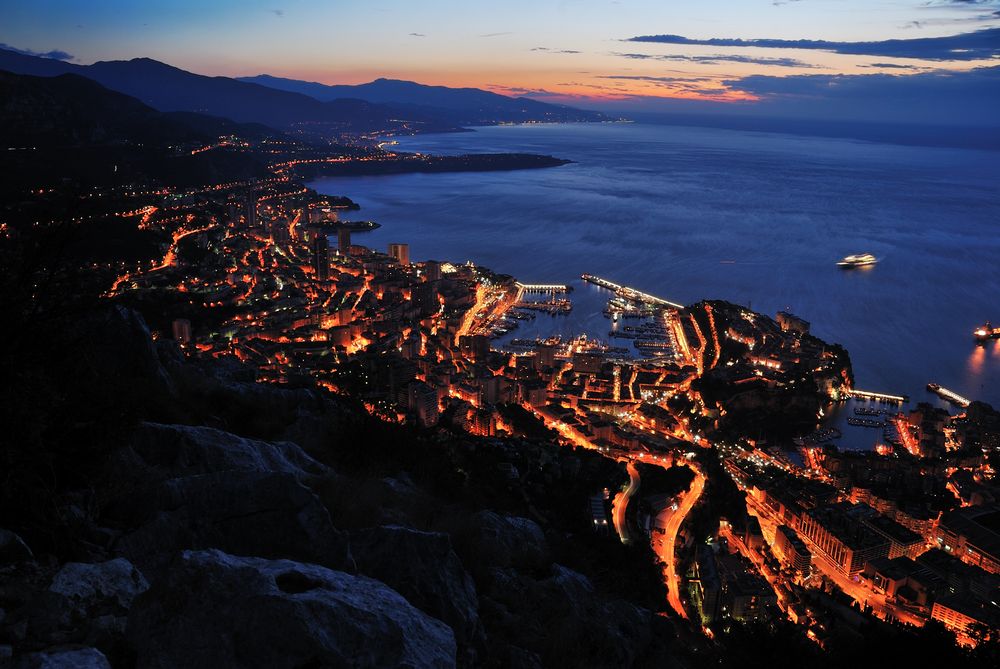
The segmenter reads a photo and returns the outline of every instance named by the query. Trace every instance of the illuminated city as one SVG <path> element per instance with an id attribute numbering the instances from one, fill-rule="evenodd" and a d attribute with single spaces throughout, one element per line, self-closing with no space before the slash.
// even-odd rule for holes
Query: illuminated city
<path id="1" fill-rule="evenodd" d="M 891 155 L 892 170 L 861 166 L 846 188 L 881 204 L 881 190 L 904 181 L 913 207 L 956 213 L 943 227 L 903 234 L 939 240 L 954 258 L 996 267 L 995 145 L 968 146 L 965 131 L 997 137 L 984 120 L 920 141 L 862 119 L 852 134 L 792 129 L 802 118 L 775 112 L 789 127 L 721 115 L 710 125 L 642 116 L 672 100 L 728 106 L 766 99 L 762 74 L 597 74 L 612 61 L 598 55 L 572 84 L 540 68 L 518 93 L 509 72 L 479 91 L 380 79 L 356 87 L 372 100 L 324 91 L 352 87 L 266 75 L 204 77 L 148 59 L 93 62 L 3 46 L 0 50 L 8 173 L 0 219 L 4 280 L 4 510 L 0 518 L 0 667 L 425 667 L 639 667 L 874 666 L 886 652 L 902 662 L 987 667 L 1000 660 L 1000 412 L 995 408 L 1000 354 L 996 318 L 998 278 L 983 275 L 974 292 L 956 279 L 948 302 L 899 285 L 896 301 L 865 302 L 897 277 L 922 273 L 878 216 L 906 218 L 891 207 L 860 211 L 845 256 L 837 221 L 819 220 L 819 244 L 795 227 L 774 231 L 783 215 L 812 226 L 795 197 L 814 187 L 819 210 L 841 206 L 821 184 L 841 178 L 843 155 Z M 913 8 L 976 24 L 968 33 L 912 40 L 758 41 L 760 67 L 842 68 L 841 78 L 907 67 L 995 77 L 1000 5 L 954 2 Z M 637 69 L 666 61 L 690 69 L 705 53 L 640 53 L 646 45 L 714 49 L 710 66 L 751 64 L 741 40 L 654 34 L 636 28 L 626 41 Z M 746 235 L 790 261 L 748 253 L 739 236 L 670 209 L 687 194 L 756 226 Z M 983 180 L 932 182 L 920 151 L 938 152 Z M 656 202 L 655 218 L 672 219 L 652 235 L 624 201 Z M 922 328 L 891 329 L 899 317 L 940 324 L 918 351 L 907 348 Z M 758 196 L 752 184 L 784 182 L 786 199 Z M 626 177 L 586 161 L 605 147 Z M 658 153 L 639 169 L 627 162 L 645 143 Z M 24 40 L 37 32 L 26 11 L 14 17 Z M 445 82 L 466 84 L 467 66 L 454 66 Z M 587 92 L 603 78 L 619 81 L 612 93 Z M 518 32 L 484 31 L 478 39 L 494 43 Z M 57 2 L 60 31 L 76 10 Z M 439 67 L 428 55 L 397 67 Z M 660 123 L 696 138 L 660 137 Z M 534 46 L 547 58 L 581 51 Z M 355 70 L 389 66 L 377 53 Z M 701 180 L 723 183 L 724 205 Z M 795 259 L 796 253 L 825 258 L 822 268 Z M 760 297 L 774 281 L 784 286 L 779 298 Z M 292 61 L 279 60 L 274 73 L 292 75 Z M 978 307 L 959 323 L 950 309 Z M 475 63 L 491 52 L 467 49 Z"/>

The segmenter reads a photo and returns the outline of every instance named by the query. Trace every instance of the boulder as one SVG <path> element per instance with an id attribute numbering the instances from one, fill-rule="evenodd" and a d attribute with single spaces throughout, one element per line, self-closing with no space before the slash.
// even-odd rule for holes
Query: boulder
<path id="1" fill-rule="evenodd" d="M 482 633 L 478 613 L 478 600 L 474 583 L 452 548 L 450 538 L 445 534 L 424 532 L 398 526 L 386 526 L 351 532 L 351 551 L 359 572 L 382 581 L 404 596 L 412 605 L 450 625 L 460 647 L 467 647 L 482 640 Z"/>
<path id="2" fill-rule="evenodd" d="M 0 565 L 17 563 L 27 561 L 33 559 L 32 552 L 20 537 L 15 533 L 5 529 L 0 528 Z"/>
<path id="3" fill-rule="evenodd" d="M 333 527 L 328 513 L 315 495 L 291 474 L 230 471 L 166 481 L 153 489 L 125 500 L 108 513 L 128 527 L 139 528 L 123 535 L 114 545 L 114 551 L 136 563 L 143 572 L 155 577 L 179 550 L 216 548 L 238 555 L 296 559 L 337 568 L 351 568 L 347 536 Z"/>
<path id="4" fill-rule="evenodd" d="M 39 587 L 16 613 L 25 626 L 23 640 L 28 647 L 41 648 L 58 644 L 80 644 L 97 647 L 114 658 L 121 652 L 128 610 L 136 596 L 148 588 L 148 584 L 142 574 L 126 559 L 119 558 L 101 563 L 66 563 Z"/>
<path id="5" fill-rule="evenodd" d="M 502 515 L 489 511 L 479 511 L 456 533 L 456 548 L 465 563 L 477 572 L 477 579 L 491 570 L 511 567 L 527 570 L 545 570 L 551 563 L 549 550 L 542 530 L 535 522 L 525 518 Z"/>
<path id="6" fill-rule="evenodd" d="M 127 560 L 122 557 L 97 564 L 67 563 L 55 574 L 49 590 L 66 598 L 74 608 L 83 612 L 89 616 L 97 615 L 97 609 L 123 613 L 128 610 L 136 596 L 148 589 L 148 583 L 141 573 Z"/>
<path id="7" fill-rule="evenodd" d="M 540 580 L 512 569 L 495 569 L 488 580 L 488 590 L 481 590 L 483 617 L 492 620 L 491 637 L 515 639 L 517 644 L 541 657 L 544 666 L 556 665 L 570 667 L 632 667 L 648 650 L 652 642 L 652 613 L 621 600 L 607 601 L 600 597 L 587 577 L 558 564 L 553 564 L 549 575 Z"/>
<path id="8" fill-rule="evenodd" d="M 140 425 L 133 435 L 130 445 L 118 457 L 119 478 L 147 481 L 215 473 L 229 470 L 288 473 L 301 477 L 326 474 L 328 469 L 308 455 L 294 443 L 288 442 L 273 443 L 245 438 L 213 428 L 178 425 L 167 425 L 147 422 Z"/>
<path id="9" fill-rule="evenodd" d="M 91 648 L 67 647 L 49 649 L 39 652 L 29 654 L 19 659 L 16 665 L 16 669 L 110 669 L 111 666 L 107 659 L 98 649 Z"/>
<path id="10" fill-rule="evenodd" d="M 130 613 L 127 636 L 135 652 L 137 669 L 244 667 L 274 669 L 301 667 L 416 667 L 439 668 L 455 666 L 456 643 L 449 627 L 413 607 L 402 596 L 379 581 L 293 561 L 235 557 L 216 550 L 184 551 L 152 588 L 137 599 Z"/>
<path id="11" fill-rule="evenodd" d="M 153 407 L 174 396 L 174 386 L 158 356 L 148 328 L 142 316 L 134 310 L 120 306 L 115 306 L 96 312 L 78 322 L 77 335 L 81 340 L 81 349 L 87 353 L 81 361 L 85 374 L 96 381 L 103 380 L 112 382 L 124 392 L 128 392 L 146 406 Z"/>

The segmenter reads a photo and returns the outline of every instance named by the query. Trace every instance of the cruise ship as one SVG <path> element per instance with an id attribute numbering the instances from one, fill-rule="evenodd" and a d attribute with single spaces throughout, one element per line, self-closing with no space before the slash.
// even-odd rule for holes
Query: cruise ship
<path id="1" fill-rule="evenodd" d="M 849 268 L 867 266 L 875 264 L 877 262 L 877 258 L 873 255 L 869 253 L 863 253 L 865 254 L 851 255 L 847 256 L 837 263 L 841 268 Z"/>
<path id="2" fill-rule="evenodd" d="M 989 339 L 1000 338 L 1000 327 L 994 327 L 988 320 L 986 324 L 976 329 L 973 333 L 976 340 L 983 343 Z"/>

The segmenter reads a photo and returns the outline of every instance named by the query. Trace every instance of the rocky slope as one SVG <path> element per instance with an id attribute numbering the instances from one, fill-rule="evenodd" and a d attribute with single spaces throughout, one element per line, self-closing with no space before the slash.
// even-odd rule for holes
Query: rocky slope
<path id="1" fill-rule="evenodd" d="M 250 372 L 238 365 L 186 358 L 169 342 L 154 343 L 136 313 L 117 309 L 79 324 L 77 381 L 96 395 L 112 391 L 127 408 L 103 434 L 87 430 L 80 438 L 102 442 L 100 448 L 81 443 L 81 475 L 50 491 L 51 515 L 10 507 L 0 517 L 9 530 L 0 531 L 0 667 L 408 667 L 677 666 L 671 626 L 649 609 L 659 603 L 652 557 L 589 532 L 584 503 L 595 488 L 624 477 L 617 465 L 592 454 L 566 452 L 546 443 L 473 439 L 469 436 L 421 432 L 376 422 L 349 402 L 308 389 L 255 385 Z M 496 464 L 509 461 L 526 474 L 511 482 Z"/>

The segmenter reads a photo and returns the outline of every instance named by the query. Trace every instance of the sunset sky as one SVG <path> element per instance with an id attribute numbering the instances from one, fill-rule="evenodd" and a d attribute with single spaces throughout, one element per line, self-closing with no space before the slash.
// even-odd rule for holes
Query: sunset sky
<path id="1" fill-rule="evenodd" d="M 668 104 L 677 100 L 732 101 L 802 100 L 845 93 L 868 99 L 872 87 L 905 97 L 920 91 L 954 91 L 970 83 L 972 99 L 982 100 L 981 88 L 995 88 L 1000 60 L 1000 0 L 720 0 L 696 2 L 669 0 L 511 0 L 501 3 L 454 0 L 431 2 L 396 0 L 97 1 L 41 0 L 4 4 L 0 10 L 0 42 L 30 53 L 48 53 L 80 63 L 147 56 L 202 74 L 240 76 L 264 73 L 327 83 L 359 83 L 383 76 L 433 84 L 482 87 L 499 92 L 595 106 Z M 765 44 L 737 45 L 733 40 L 768 40 Z M 787 45 L 789 40 L 812 40 L 811 44 Z"/>

